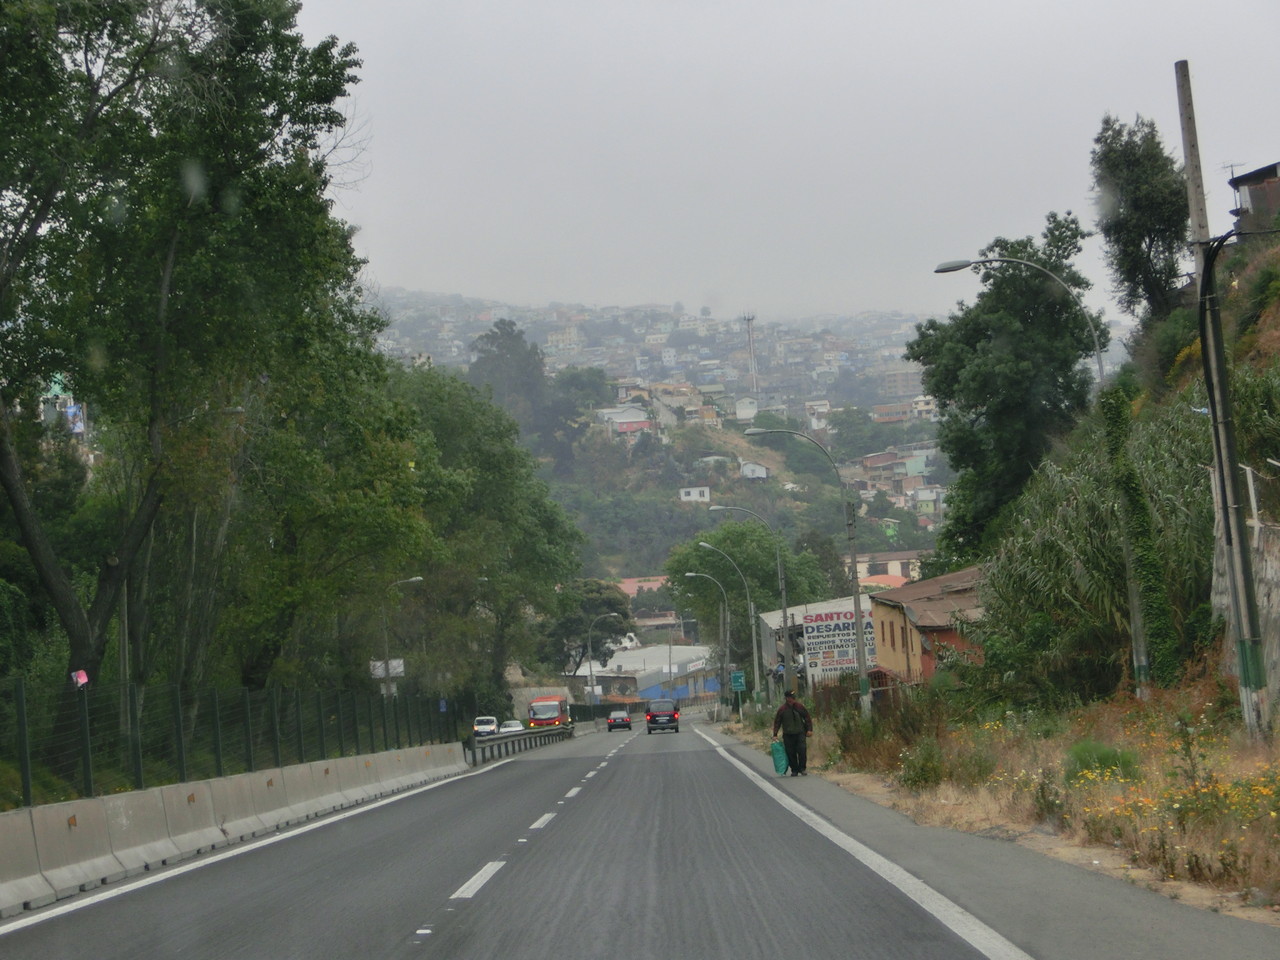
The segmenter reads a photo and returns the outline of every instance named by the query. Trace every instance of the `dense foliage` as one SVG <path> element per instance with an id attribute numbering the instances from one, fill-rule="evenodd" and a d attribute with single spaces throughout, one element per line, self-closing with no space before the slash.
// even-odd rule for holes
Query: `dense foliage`
<path id="1" fill-rule="evenodd" d="M 471 702 L 499 704 L 506 665 L 534 649 L 532 619 L 562 610 L 556 587 L 576 575 L 579 535 L 548 495 L 510 417 L 467 383 L 433 369 L 393 369 L 373 348 L 383 320 L 365 308 L 348 227 L 332 216 L 327 147 L 344 122 L 337 105 L 356 78 L 356 50 L 331 38 L 309 48 L 295 28 L 296 5 L 270 0 L 106 3 L 36 2 L 0 6 L 0 49 L 7 77 L 0 89 L 0 359 L 0 598 L 0 661 L 6 672 L 46 671 L 50 682 L 83 668 L 93 680 L 247 685 L 370 684 L 371 662 L 403 658 L 411 688 L 470 692 Z M 598 376 L 565 376 L 565 394 L 599 394 Z M 74 395 L 76 419 L 59 405 Z"/>
<path id="2" fill-rule="evenodd" d="M 1154 123 L 1139 116 L 1130 127 L 1107 114 L 1090 157 L 1098 203 L 1098 225 L 1121 309 L 1139 318 L 1145 326 L 1165 320 L 1175 307 L 1187 251 L 1189 212 L 1186 183 L 1178 165 L 1166 151 Z"/>
<path id="3" fill-rule="evenodd" d="M 917 337 L 907 345 L 906 358 L 922 364 L 924 390 L 936 398 L 945 415 L 938 432 L 941 448 L 958 477 L 948 496 L 949 516 L 939 541 L 946 552 L 961 559 L 974 559 L 993 546 L 988 530 L 1002 509 L 1016 498 L 1056 438 L 1067 433 L 1087 403 L 1090 375 L 1080 361 L 1095 354 L 1090 321 L 1078 299 L 1043 273 L 1019 263 L 999 262 L 975 267 L 985 287 L 971 306 L 962 304 L 946 321 L 930 320 L 917 326 Z M 1009 258 L 1036 263 L 1076 292 L 1090 286 L 1072 264 L 1086 235 L 1072 215 L 1049 214 L 1041 240 L 998 238 L 980 252 L 983 258 Z"/>

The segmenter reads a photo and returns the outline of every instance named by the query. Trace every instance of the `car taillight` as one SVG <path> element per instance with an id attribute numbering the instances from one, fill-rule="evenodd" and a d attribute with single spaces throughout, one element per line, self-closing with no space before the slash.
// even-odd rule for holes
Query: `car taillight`
<path id="1" fill-rule="evenodd" d="M 674 720 L 679 718 L 679 712 L 675 711 L 673 715 Z"/>
<path id="2" fill-rule="evenodd" d="M 652 713 L 647 713 L 646 716 L 646 721 L 652 721 L 653 717 Z"/>

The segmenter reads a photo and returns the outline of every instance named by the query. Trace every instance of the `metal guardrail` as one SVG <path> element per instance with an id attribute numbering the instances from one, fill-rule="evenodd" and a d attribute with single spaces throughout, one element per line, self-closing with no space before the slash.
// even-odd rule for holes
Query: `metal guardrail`
<path id="1" fill-rule="evenodd" d="M 523 731 L 479 737 L 472 736 L 467 742 L 468 762 L 473 767 L 539 746 L 569 738 L 575 733 L 572 726 L 532 728 Z"/>

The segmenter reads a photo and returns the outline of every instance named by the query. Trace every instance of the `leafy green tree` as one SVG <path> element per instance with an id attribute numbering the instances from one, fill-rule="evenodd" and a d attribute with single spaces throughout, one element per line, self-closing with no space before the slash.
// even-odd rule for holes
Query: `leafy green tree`
<path id="1" fill-rule="evenodd" d="M 0 183 L 6 209 L 20 212 L 0 228 L 0 322 L 4 322 L 6 382 L 0 389 L 0 479 L 34 565 L 70 640 L 70 666 L 96 676 L 107 644 L 106 628 L 161 509 L 175 466 L 167 453 L 176 433 L 196 425 L 225 398 L 289 360 L 299 339 L 344 328 L 354 314 L 335 311 L 330 303 L 350 295 L 356 264 L 345 229 L 330 218 L 324 164 L 312 156 L 321 136 L 343 122 L 333 103 L 353 80 L 354 50 L 330 39 L 308 49 L 295 31 L 295 8 L 270 0 L 239 0 L 213 5 L 40 3 L 5 6 L 0 14 L 0 42 L 8 69 L 4 96 L 26 123 L 5 123 Z M 62 376 L 102 422 L 133 425 L 132 448 L 143 465 L 122 508 L 112 547 L 90 572 L 98 580 L 86 605 L 32 503 L 29 481 L 10 426 L 12 409 L 32 402 L 55 376 Z"/>
<path id="2" fill-rule="evenodd" d="M 841 460 L 854 460 L 870 454 L 883 451 L 892 446 L 934 439 L 937 426 L 926 421 L 914 421 L 906 423 L 876 423 L 869 411 L 855 407 L 848 407 L 841 410 L 833 411 L 828 418 L 832 454 Z"/>
<path id="3" fill-rule="evenodd" d="M 703 637 L 717 636 L 722 587 L 729 603 L 730 647 L 718 651 L 723 663 L 734 662 L 750 665 L 754 652 L 751 647 L 752 628 L 747 593 L 757 614 L 782 607 L 776 564 L 780 555 L 784 568 L 789 606 L 815 601 L 828 596 L 826 579 L 813 553 L 792 554 L 771 530 L 755 520 L 723 523 L 701 538 L 732 559 L 732 564 L 720 553 L 699 546 L 697 541 L 680 544 L 672 549 L 663 571 L 680 608 L 694 611 Z M 757 634 L 766 666 L 774 661 L 773 651 L 757 624 Z M 689 571 L 703 576 L 685 577 Z M 706 579 L 711 576 L 720 586 Z"/>
<path id="4" fill-rule="evenodd" d="M 478 337 L 473 346 L 476 356 L 468 369 L 467 380 L 474 385 L 487 387 L 492 393 L 493 400 L 514 418 L 522 433 L 530 437 L 537 431 L 538 413 L 544 404 L 547 387 L 544 356 L 538 345 L 528 343 L 522 330 L 510 318 L 495 321 L 492 329 Z"/>
<path id="5" fill-rule="evenodd" d="M 822 599 L 849 596 L 852 591 L 852 587 L 849 573 L 842 556 L 843 540 L 839 549 L 834 537 L 810 526 L 802 531 L 796 539 L 794 546 L 796 553 L 813 556 L 823 578 Z"/>
<path id="6" fill-rule="evenodd" d="M 1098 209 L 1097 223 L 1121 308 L 1142 321 L 1144 327 L 1165 320 L 1175 307 L 1187 248 L 1189 212 L 1186 184 L 1181 168 L 1165 149 L 1154 122 L 1138 116 L 1131 126 L 1105 115 L 1091 155 Z"/>
<path id="7" fill-rule="evenodd" d="M 576 674 L 589 657 L 601 667 L 606 666 L 617 646 L 616 640 L 636 630 L 629 598 L 618 586 L 598 580 L 584 579 L 566 584 L 562 591 L 564 599 L 560 614 L 548 626 L 539 657 L 551 667 L 567 675 Z"/>
<path id="8" fill-rule="evenodd" d="M 426 621 L 424 674 L 457 673 L 479 663 L 486 684 L 503 690 L 508 663 L 532 655 L 537 636 L 531 625 L 535 617 L 557 616 L 564 604 L 559 587 L 578 575 L 581 536 L 538 477 L 536 460 L 519 443 L 518 429 L 511 417 L 463 380 L 438 370 L 399 370 L 393 379 L 396 395 L 411 408 L 421 431 L 413 469 L 422 473 L 421 503 L 438 545 L 418 562 L 430 586 L 422 595 L 417 617 Z M 478 635 L 472 614 L 478 610 L 483 616 Z"/>
<path id="9" fill-rule="evenodd" d="M 1090 325 L 1075 299 L 1040 272 L 1012 262 L 975 266 L 985 288 L 972 305 L 962 304 L 945 322 L 933 319 L 917 326 L 917 336 L 907 346 L 906 357 L 923 366 L 923 386 L 945 409 L 938 443 L 959 477 L 948 498 L 949 514 L 939 539 L 950 554 L 972 558 L 983 550 L 987 529 L 1003 507 L 1016 497 L 1057 436 L 1066 432 L 1087 404 L 1090 378 L 1080 361 L 1095 354 Z M 1015 258 L 1039 264 L 1074 290 L 1088 289 L 1088 283 L 1071 265 L 1086 235 L 1074 216 L 1050 214 L 1039 243 L 1032 236 L 1017 240 L 998 238 L 981 251 L 981 256 Z"/>

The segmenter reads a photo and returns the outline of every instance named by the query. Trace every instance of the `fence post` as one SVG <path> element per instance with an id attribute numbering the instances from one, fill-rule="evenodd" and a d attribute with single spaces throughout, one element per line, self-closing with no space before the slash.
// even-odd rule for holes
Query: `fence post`
<path id="1" fill-rule="evenodd" d="M 345 723 L 343 707 L 343 692 L 339 691 L 336 698 L 337 702 L 337 721 L 339 745 L 339 756 L 346 756 L 345 745 Z M 357 756 L 359 753 L 358 728 L 357 722 L 355 753 Z"/>
<path id="2" fill-rule="evenodd" d="M 220 700 L 217 688 L 215 686 L 212 690 L 213 734 L 213 741 L 216 776 L 220 778 L 225 776 L 221 724 Z"/>
<path id="3" fill-rule="evenodd" d="M 126 686 L 130 750 L 133 772 L 134 788 L 138 790 L 145 789 L 143 765 L 140 707 L 136 682 L 128 682 Z"/>
<path id="4" fill-rule="evenodd" d="M 389 723 L 387 713 L 387 697 L 385 694 L 380 698 L 381 704 L 381 711 L 383 750 L 391 750 L 390 744 Z"/>
<path id="5" fill-rule="evenodd" d="M 279 768 L 283 766 L 279 716 L 279 706 L 277 689 L 273 687 L 268 692 L 268 705 L 270 712 L 271 727 L 274 767 Z"/>
<path id="6" fill-rule="evenodd" d="M 93 780 L 87 684 L 76 689 L 80 729 L 80 736 L 82 756 L 82 762 L 83 796 L 88 797 L 93 797 Z"/>
<path id="7" fill-rule="evenodd" d="M 17 715 L 17 746 L 19 761 L 23 805 L 30 808 L 33 804 L 32 774 L 29 739 L 28 719 L 26 711 L 24 679 L 20 674 L 16 678 L 15 695 L 15 704 Z"/>
<path id="8" fill-rule="evenodd" d="M 251 715 L 251 700 L 249 690 L 241 687 L 244 716 L 244 742 L 246 754 L 246 772 L 255 772 Z"/>
<path id="9" fill-rule="evenodd" d="M 174 728 L 175 738 L 175 756 L 179 782 L 186 782 L 188 778 L 183 725 L 181 688 L 175 683 L 173 697 Z"/>
<path id="10" fill-rule="evenodd" d="M 318 727 L 319 759 L 323 760 L 328 758 L 328 752 L 326 747 L 325 728 L 325 716 L 322 691 L 317 688 L 316 695 L 316 715 Z"/>
<path id="11" fill-rule="evenodd" d="M 301 764 L 306 762 L 305 745 L 302 718 L 302 701 L 300 688 L 295 688 L 294 699 L 294 707 L 296 731 L 297 763 Z"/>

